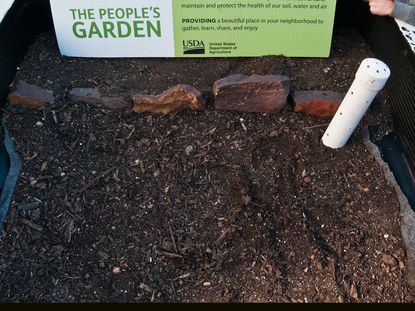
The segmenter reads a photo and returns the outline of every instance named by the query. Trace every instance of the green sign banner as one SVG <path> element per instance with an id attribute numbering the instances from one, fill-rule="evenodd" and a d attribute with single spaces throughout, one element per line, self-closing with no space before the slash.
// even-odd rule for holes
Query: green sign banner
<path id="1" fill-rule="evenodd" d="M 97 57 L 230 57 L 276 55 L 295 57 L 328 57 L 330 52 L 336 0 L 226 0 L 219 1 L 199 0 L 50 0 L 61 54 L 68 56 Z"/>

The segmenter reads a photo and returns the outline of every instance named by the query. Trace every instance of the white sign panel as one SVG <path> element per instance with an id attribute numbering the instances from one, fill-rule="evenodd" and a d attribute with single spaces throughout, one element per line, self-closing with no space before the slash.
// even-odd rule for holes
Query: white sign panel
<path id="1" fill-rule="evenodd" d="M 240 57 L 270 55 L 282 55 L 294 57 L 327 57 L 330 51 L 336 0 L 186 0 L 50 0 L 58 43 L 62 54 L 67 56 L 90 57 Z"/>
<path id="2" fill-rule="evenodd" d="M 54 23 L 60 50 L 63 55 L 89 57 L 134 57 L 138 55 L 145 57 L 174 57 L 174 46 L 172 1 L 162 0 L 86 0 L 50 0 Z"/>

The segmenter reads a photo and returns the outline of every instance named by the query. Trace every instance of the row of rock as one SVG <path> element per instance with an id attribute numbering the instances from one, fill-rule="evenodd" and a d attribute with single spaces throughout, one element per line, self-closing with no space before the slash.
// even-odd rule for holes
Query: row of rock
<path id="1" fill-rule="evenodd" d="M 287 104 L 287 100 L 290 93 L 290 81 L 288 77 L 275 75 L 255 75 L 249 76 L 239 74 L 229 76 L 215 82 L 213 88 L 215 100 L 215 109 L 245 112 L 276 113 L 281 111 Z M 202 111 L 206 109 L 206 101 L 200 91 L 189 85 L 177 85 L 158 95 L 137 95 L 128 100 L 122 97 L 110 97 L 102 96 L 97 88 L 73 88 L 69 94 L 69 99 L 74 102 L 82 102 L 111 109 L 127 109 L 137 112 L 152 112 L 165 114 L 185 109 L 198 110 Z M 343 94 L 329 91 L 295 91 L 292 96 L 295 104 L 295 111 L 322 117 L 330 117 L 335 114 L 343 98 Z M 25 82 L 20 81 L 14 91 L 7 97 L 12 105 L 25 105 L 39 107 L 54 103 L 55 99 L 53 92 Z"/>

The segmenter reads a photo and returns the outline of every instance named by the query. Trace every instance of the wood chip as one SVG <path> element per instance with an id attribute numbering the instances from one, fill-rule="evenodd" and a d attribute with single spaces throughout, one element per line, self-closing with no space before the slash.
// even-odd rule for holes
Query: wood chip
<path id="1" fill-rule="evenodd" d="M 31 210 L 36 209 L 40 207 L 41 203 L 37 201 L 33 202 L 22 204 L 17 207 L 18 210 Z"/>
<path id="2" fill-rule="evenodd" d="M 27 219 L 21 219 L 20 221 L 24 224 L 31 228 L 32 229 L 33 229 L 40 232 L 43 231 L 43 227 Z"/>
<path id="3" fill-rule="evenodd" d="M 154 289 L 147 285 L 143 283 L 142 282 L 139 286 L 139 288 L 146 292 L 151 293 L 155 292 L 154 291 Z"/>
<path id="4" fill-rule="evenodd" d="M 158 251 L 159 254 L 165 256 L 165 257 L 176 258 L 183 258 L 183 256 L 182 255 L 169 252 L 163 251 Z"/>

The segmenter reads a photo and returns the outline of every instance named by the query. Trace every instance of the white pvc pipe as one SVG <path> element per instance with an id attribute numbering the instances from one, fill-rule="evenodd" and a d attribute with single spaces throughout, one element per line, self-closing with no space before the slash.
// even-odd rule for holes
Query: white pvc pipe
<path id="1" fill-rule="evenodd" d="M 344 147 L 378 93 L 385 85 L 390 76 L 390 70 L 387 65 L 378 59 L 368 58 L 362 62 L 356 74 L 356 78 L 331 122 L 322 139 L 324 145 L 333 149 L 336 149 Z"/>

